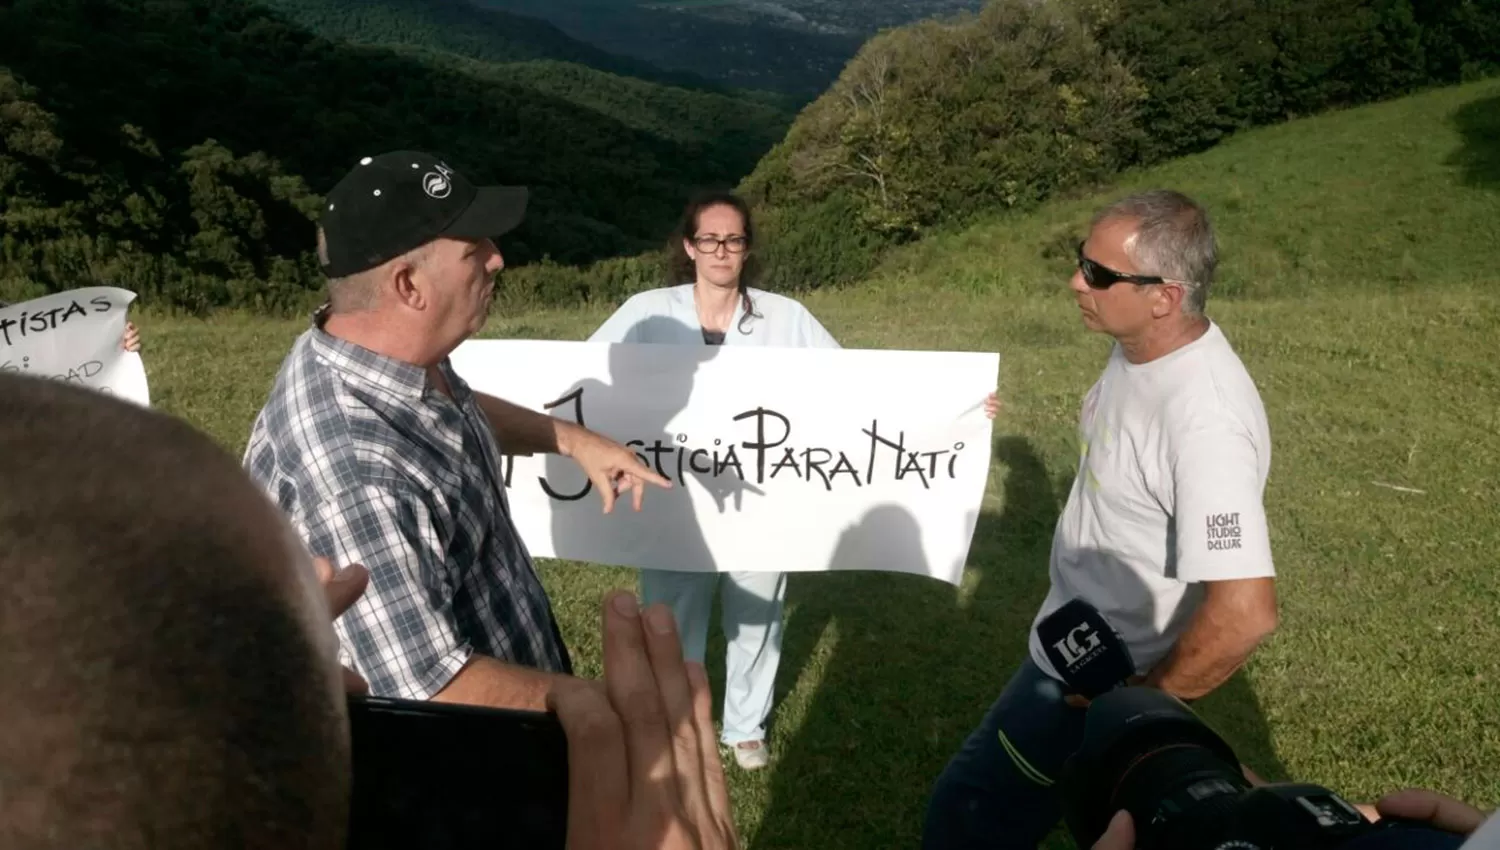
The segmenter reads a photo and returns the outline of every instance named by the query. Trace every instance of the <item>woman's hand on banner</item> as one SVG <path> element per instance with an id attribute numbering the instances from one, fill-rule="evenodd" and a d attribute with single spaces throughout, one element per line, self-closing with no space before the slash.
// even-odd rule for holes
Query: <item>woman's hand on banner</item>
<path id="1" fill-rule="evenodd" d="M 988 418 L 992 419 L 996 418 L 1001 408 L 1001 403 L 996 392 L 992 391 L 987 397 L 985 403 L 985 411 Z"/>

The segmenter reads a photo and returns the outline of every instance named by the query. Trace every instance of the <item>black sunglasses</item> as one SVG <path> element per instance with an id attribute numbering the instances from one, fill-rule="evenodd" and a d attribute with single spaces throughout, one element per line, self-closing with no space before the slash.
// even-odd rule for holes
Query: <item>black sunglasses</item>
<path id="1" fill-rule="evenodd" d="M 1166 282 L 1163 277 L 1127 274 L 1115 271 L 1086 257 L 1084 253 L 1085 242 L 1081 241 L 1077 248 L 1078 265 L 1086 282 L 1091 288 L 1106 289 L 1118 282 L 1124 281 L 1139 284 L 1161 284 Z"/>

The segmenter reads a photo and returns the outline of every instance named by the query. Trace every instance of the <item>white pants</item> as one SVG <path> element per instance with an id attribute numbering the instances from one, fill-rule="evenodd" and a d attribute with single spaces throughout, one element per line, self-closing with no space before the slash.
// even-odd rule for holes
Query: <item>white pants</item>
<path id="1" fill-rule="evenodd" d="M 722 625 L 727 645 L 722 742 L 730 746 L 745 741 L 764 740 L 766 723 L 771 712 L 775 678 L 780 659 L 783 628 L 782 618 L 787 574 L 758 572 L 698 573 L 642 569 L 641 574 L 641 598 L 646 605 L 665 603 L 673 609 L 687 660 L 703 662 L 714 591 L 721 591 Z"/>

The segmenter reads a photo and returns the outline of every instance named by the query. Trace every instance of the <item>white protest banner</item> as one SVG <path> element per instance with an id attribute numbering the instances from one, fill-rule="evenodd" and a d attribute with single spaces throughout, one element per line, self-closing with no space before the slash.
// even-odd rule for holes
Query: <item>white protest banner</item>
<path id="1" fill-rule="evenodd" d="M 504 474 L 515 521 L 532 555 L 612 565 L 691 571 L 785 571 L 876 570 L 924 575 L 957 585 L 961 579 L 990 468 L 992 422 L 984 414 L 983 399 L 997 385 L 998 354 L 506 340 L 469 340 L 452 354 L 453 367 L 474 389 L 587 426 L 635 449 L 640 459 L 674 484 L 670 490 L 648 485 L 642 512 L 635 513 L 627 494 L 606 517 L 598 494 L 574 461 L 553 454 L 508 458 Z"/>
<path id="2" fill-rule="evenodd" d="M 150 403 L 146 374 L 139 354 L 122 350 L 128 306 L 137 298 L 133 291 L 110 287 L 87 287 L 65 291 L 0 308 L 0 371 L 40 376 L 77 384 L 149 407 Z"/>

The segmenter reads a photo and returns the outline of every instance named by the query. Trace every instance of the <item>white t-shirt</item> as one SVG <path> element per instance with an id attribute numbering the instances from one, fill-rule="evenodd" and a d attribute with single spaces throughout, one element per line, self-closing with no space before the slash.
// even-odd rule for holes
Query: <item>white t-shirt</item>
<path id="1" fill-rule="evenodd" d="M 1269 427 L 1257 387 L 1218 326 L 1213 323 L 1202 337 L 1170 354 L 1145 364 L 1131 364 L 1117 343 L 1101 377 L 1085 397 L 1079 422 L 1080 460 L 1078 473 L 1055 531 L 1049 569 L 1052 587 L 1036 618 L 1037 622 L 1072 598 L 1080 597 L 1096 607 L 1123 637 L 1141 675 L 1170 651 L 1201 598 L 1201 582 L 1275 575 L 1262 496 L 1271 461 Z M 1057 678 L 1033 627 L 1030 639 L 1031 656 L 1044 671 Z"/>
<path id="2" fill-rule="evenodd" d="M 593 342 L 680 344 L 704 345 L 704 341 L 697 312 L 693 284 L 682 284 L 642 292 L 630 297 L 588 339 Z M 755 315 L 741 325 L 744 314 L 743 299 L 738 299 L 723 344 L 791 347 L 840 348 L 839 343 L 803 305 L 789 297 L 753 288 L 749 291 Z"/>

